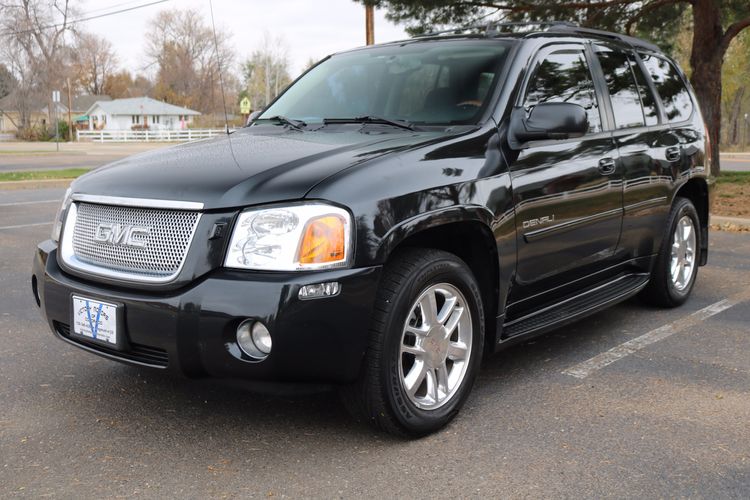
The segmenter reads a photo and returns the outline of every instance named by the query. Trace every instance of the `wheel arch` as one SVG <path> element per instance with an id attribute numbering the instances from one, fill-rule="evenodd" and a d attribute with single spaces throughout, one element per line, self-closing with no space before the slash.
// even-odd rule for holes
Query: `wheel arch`
<path id="1" fill-rule="evenodd" d="M 453 207 L 449 209 L 422 214 L 393 228 L 383 240 L 378 252 L 379 261 L 384 262 L 400 249 L 412 247 L 434 248 L 454 254 L 465 262 L 471 270 L 480 288 L 485 312 L 485 351 L 490 352 L 494 349 L 497 332 L 497 319 L 500 291 L 500 265 L 497 245 L 490 226 L 492 215 L 488 210 L 480 207 Z"/>
<path id="2" fill-rule="evenodd" d="M 678 197 L 689 199 L 695 207 L 699 217 L 700 229 L 701 252 L 699 265 L 703 266 L 707 263 L 708 251 L 708 240 L 709 212 L 710 204 L 708 183 L 706 179 L 701 177 L 694 177 L 685 182 L 676 192 L 673 201 Z"/>

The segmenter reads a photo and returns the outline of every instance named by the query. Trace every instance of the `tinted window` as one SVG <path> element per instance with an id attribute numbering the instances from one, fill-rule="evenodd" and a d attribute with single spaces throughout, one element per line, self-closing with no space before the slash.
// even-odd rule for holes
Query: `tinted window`
<path id="1" fill-rule="evenodd" d="M 674 66 L 666 60 L 660 57 L 642 54 L 641 56 L 648 71 L 655 84 L 658 93 L 664 105 L 666 116 L 669 122 L 678 122 L 688 119 L 692 111 L 692 103 L 687 89 L 679 74 Z"/>
<path id="2" fill-rule="evenodd" d="M 325 118 L 352 118 L 365 115 L 371 115 L 420 124 L 448 124 L 475 123 L 500 78 L 499 72 L 511 44 L 494 41 L 474 41 L 417 43 L 404 46 L 386 46 L 354 51 L 333 56 L 312 69 L 302 77 L 262 114 L 260 120 L 280 115 L 312 123 L 321 121 Z"/>
<path id="3" fill-rule="evenodd" d="M 643 126 L 645 122 L 639 94 L 631 67 L 631 62 L 625 53 L 613 51 L 603 47 L 597 47 L 597 54 L 607 85 L 614 114 L 616 129 Z"/>
<path id="4" fill-rule="evenodd" d="M 591 74 L 582 50 L 564 50 L 549 54 L 537 65 L 531 78 L 529 84 L 523 106 L 529 111 L 536 104 L 544 102 L 566 102 L 580 105 L 587 111 L 590 132 L 598 132 L 602 130 L 598 104 Z"/>

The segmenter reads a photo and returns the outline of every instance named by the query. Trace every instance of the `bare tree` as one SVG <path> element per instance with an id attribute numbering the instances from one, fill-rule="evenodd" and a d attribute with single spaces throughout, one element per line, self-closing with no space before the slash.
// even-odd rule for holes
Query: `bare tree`
<path id="1" fill-rule="evenodd" d="M 267 31 L 263 38 L 261 48 L 253 52 L 250 57 L 242 65 L 242 74 L 246 90 L 254 109 L 261 109 L 267 106 L 291 81 L 289 69 L 289 60 L 287 44 L 282 37 L 272 37 Z"/>
<path id="2" fill-rule="evenodd" d="M 104 38 L 93 34 L 78 32 L 75 38 L 75 49 L 72 53 L 72 70 L 77 86 L 89 94 L 96 95 L 102 94 L 107 85 L 108 81 L 117 70 L 118 60 L 110 42 Z"/>
<path id="3" fill-rule="evenodd" d="M 154 93 L 155 97 L 177 104 L 191 107 L 204 112 L 216 112 L 222 109 L 219 72 L 219 68 L 225 71 L 231 66 L 234 56 L 229 44 L 229 37 L 224 30 L 217 30 L 217 51 L 212 30 L 204 21 L 204 17 L 196 10 L 189 10 L 165 11 L 161 12 L 150 22 L 146 39 L 146 55 L 156 67 L 156 75 Z"/>
<path id="4" fill-rule="evenodd" d="M 0 47 L 4 61 L 18 83 L 15 90 L 11 94 L 10 100 L 20 115 L 19 121 L 16 125 L 20 129 L 29 128 L 31 111 L 46 99 L 48 103 L 48 109 L 52 110 L 51 99 L 51 90 L 61 88 L 65 77 L 66 58 L 67 54 L 65 36 L 70 30 L 69 20 L 73 13 L 68 0 L 4 0 L 0 4 Z"/>

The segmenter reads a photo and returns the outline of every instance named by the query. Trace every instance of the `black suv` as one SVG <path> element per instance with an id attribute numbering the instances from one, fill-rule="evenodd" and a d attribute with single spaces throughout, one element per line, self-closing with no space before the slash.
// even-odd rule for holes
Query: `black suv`
<path id="1" fill-rule="evenodd" d="M 33 293 L 54 333 L 63 341 L 110 359 L 198 376 L 229 377 L 264 381 L 334 383 L 340 387 L 345 404 L 359 417 L 389 432 L 419 436 L 441 428 L 455 416 L 469 394 L 483 355 L 581 318 L 638 294 L 649 302 L 673 308 L 687 300 L 699 266 L 706 264 L 711 188 L 709 142 L 697 103 L 683 72 L 654 45 L 630 37 L 554 23 L 527 33 L 472 30 L 439 34 L 348 51 L 328 57 L 299 78 L 245 128 L 221 138 L 182 145 L 135 156 L 88 173 L 73 183 L 56 218 L 52 238 L 38 245 L 32 277 Z"/>

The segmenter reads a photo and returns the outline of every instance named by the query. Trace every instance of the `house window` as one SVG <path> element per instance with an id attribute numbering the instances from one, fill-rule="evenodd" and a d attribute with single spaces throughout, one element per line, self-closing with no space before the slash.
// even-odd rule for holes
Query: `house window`
<path id="1" fill-rule="evenodd" d="M 139 124 L 140 122 L 140 115 L 132 115 L 131 118 L 132 123 L 135 124 Z"/>
<path id="2" fill-rule="evenodd" d="M 159 124 L 160 122 L 160 117 L 156 115 L 152 115 L 152 124 Z"/>

